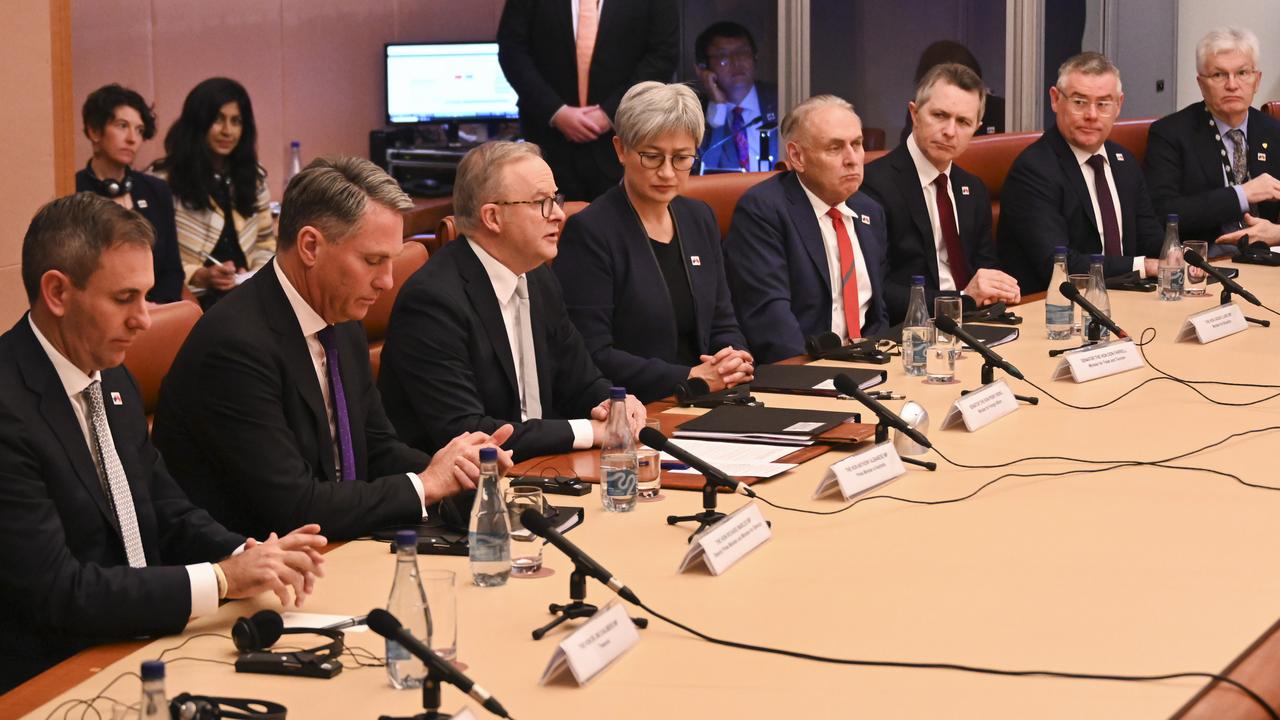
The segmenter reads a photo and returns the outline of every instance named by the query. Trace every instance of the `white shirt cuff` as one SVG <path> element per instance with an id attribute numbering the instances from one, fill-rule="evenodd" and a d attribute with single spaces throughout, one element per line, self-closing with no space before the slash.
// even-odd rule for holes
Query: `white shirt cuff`
<path id="1" fill-rule="evenodd" d="M 199 563 L 185 566 L 189 576 L 191 595 L 191 618 L 210 615 L 218 610 L 218 586 L 216 576 L 211 563 Z"/>
<path id="2" fill-rule="evenodd" d="M 1233 188 L 1236 192 L 1241 213 L 1248 212 L 1250 208 L 1244 188 L 1240 185 L 1234 185 Z"/>
<path id="3" fill-rule="evenodd" d="M 577 450 L 590 449 L 594 444 L 594 433 L 590 419 L 574 419 L 567 421 L 569 424 L 574 436 L 572 449 Z"/>
<path id="4" fill-rule="evenodd" d="M 1133 259 L 1133 270 L 1139 273 L 1140 278 L 1146 278 L 1145 269 L 1145 256 L 1138 256 Z"/>
<path id="5" fill-rule="evenodd" d="M 708 106 L 707 119 L 708 125 L 714 128 L 722 127 L 726 123 L 728 114 L 733 105 L 729 103 L 721 103 L 712 101 Z"/>
<path id="6" fill-rule="evenodd" d="M 561 106 L 554 112 L 548 122 L 548 126 L 554 127 L 554 118 L 565 108 L 569 106 L 566 104 Z"/>
<path id="7" fill-rule="evenodd" d="M 427 513 L 425 505 L 425 493 L 422 481 L 418 474 L 411 472 L 406 473 L 418 496 L 421 508 L 421 518 L 425 520 L 427 517 Z"/>

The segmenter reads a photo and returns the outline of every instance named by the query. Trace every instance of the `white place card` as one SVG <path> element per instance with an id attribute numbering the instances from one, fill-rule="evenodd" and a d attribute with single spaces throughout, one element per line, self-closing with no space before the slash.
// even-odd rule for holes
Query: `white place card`
<path id="1" fill-rule="evenodd" d="M 632 620 L 623 607 L 615 602 L 610 602 L 559 644 L 539 681 L 539 685 L 544 685 L 567 668 L 578 685 L 583 685 L 639 642 L 639 634 Z"/>
<path id="2" fill-rule="evenodd" d="M 904 474 L 906 470 L 896 449 L 892 442 L 885 442 L 873 446 L 832 464 L 829 468 L 813 495 L 814 500 L 827 494 L 834 488 L 838 487 L 843 497 L 847 501 L 875 489 Z"/>
<path id="3" fill-rule="evenodd" d="M 1069 377 L 1077 383 L 1081 383 L 1143 367 L 1145 363 L 1132 340 L 1126 339 L 1096 345 L 1064 354 L 1061 361 L 1052 375 L 1053 379 L 1064 379 Z"/>
<path id="4" fill-rule="evenodd" d="M 969 432 L 973 432 L 1019 409 L 1019 404 L 1012 391 L 1003 380 L 998 380 L 974 391 L 961 396 L 953 405 L 941 424 L 939 429 L 946 429 L 962 422 Z"/>
<path id="5" fill-rule="evenodd" d="M 720 575 L 739 560 L 771 538 L 771 531 L 758 506 L 753 502 L 744 506 L 705 530 L 693 540 L 679 567 L 678 572 L 686 571 L 701 559 L 713 575 Z"/>
<path id="6" fill-rule="evenodd" d="M 1248 326 L 1240 307 L 1231 302 L 1192 314 L 1184 322 L 1177 336 L 1176 341 L 1188 341 L 1194 338 L 1202 345 L 1245 330 Z"/>
<path id="7" fill-rule="evenodd" d="M 469 706 L 464 706 L 458 711 L 452 714 L 452 720 L 477 720 L 476 716 L 471 710 Z"/>

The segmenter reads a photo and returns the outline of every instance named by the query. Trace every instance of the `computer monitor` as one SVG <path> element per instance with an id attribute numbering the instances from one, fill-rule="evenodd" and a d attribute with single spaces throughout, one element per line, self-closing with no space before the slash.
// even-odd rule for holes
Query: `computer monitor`
<path id="1" fill-rule="evenodd" d="M 498 45 L 494 42 L 469 42 L 465 43 L 391 43 L 385 45 L 386 115 L 389 124 L 429 123 L 496 122 L 518 118 L 517 95 L 506 79 L 498 62 Z"/>

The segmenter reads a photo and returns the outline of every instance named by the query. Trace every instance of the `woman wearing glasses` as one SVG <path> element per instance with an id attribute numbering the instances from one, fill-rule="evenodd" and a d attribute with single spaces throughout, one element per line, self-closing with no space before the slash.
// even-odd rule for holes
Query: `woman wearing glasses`
<path id="1" fill-rule="evenodd" d="M 629 89 L 615 115 L 615 151 L 624 170 L 623 181 L 567 221 L 553 267 L 561 280 L 566 304 L 597 365 L 606 376 L 647 402 L 671 395 L 676 385 L 687 378 L 700 378 L 714 391 L 751 380 L 754 365 L 736 321 L 724 273 L 718 227 L 711 209 L 703 202 L 681 197 L 704 130 L 704 116 L 694 92 L 684 85 L 644 82 Z"/>

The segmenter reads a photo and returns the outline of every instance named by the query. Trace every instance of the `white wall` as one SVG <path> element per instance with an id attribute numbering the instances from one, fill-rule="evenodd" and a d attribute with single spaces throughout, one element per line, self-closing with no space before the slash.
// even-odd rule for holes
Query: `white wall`
<path id="1" fill-rule="evenodd" d="M 1267 101 L 1280 99 L 1280 4 L 1273 0 L 1232 0 L 1228 3 L 1217 0 L 1181 0 L 1178 4 L 1178 38 L 1177 57 L 1178 67 L 1177 104 L 1179 108 L 1200 100 L 1201 96 L 1195 77 L 1195 45 L 1204 34 L 1212 28 L 1224 25 L 1234 25 L 1249 28 L 1258 36 L 1261 44 L 1261 56 L 1262 84 L 1255 97 L 1254 106 L 1259 107 Z"/>

